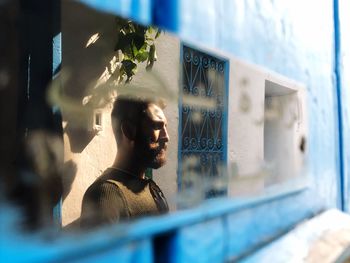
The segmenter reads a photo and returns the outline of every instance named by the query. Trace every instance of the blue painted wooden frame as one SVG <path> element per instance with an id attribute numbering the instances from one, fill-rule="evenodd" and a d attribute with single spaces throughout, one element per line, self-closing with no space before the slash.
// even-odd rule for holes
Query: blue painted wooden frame
<path id="1" fill-rule="evenodd" d="M 130 18 L 142 24 L 152 24 L 152 0 L 118 0 L 112 1 L 90 0 L 77 0 L 80 2 L 85 4 L 90 7 L 103 12 L 111 13 Z"/>
<path id="2" fill-rule="evenodd" d="M 190 227 L 212 219 L 222 218 L 228 233 L 226 237 L 230 240 L 223 251 L 225 259 L 238 259 L 248 255 L 266 243 L 266 239 L 271 240 L 285 231 L 304 218 L 310 216 L 324 208 L 321 201 L 311 199 L 314 198 L 312 189 L 303 188 L 288 190 L 262 197 L 243 200 L 217 199 L 209 201 L 196 208 L 157 218 L 146 218 L 128 225 L 102 229 L 93 233 L 70 237 L 63 237 L 50 244 L 42 239 L 33 239 L 33 236 L 27 237 L 19 237 L 19 233 L 9 232 L 4 229 L 3 234 L 0 238 L 0 254 L 6 259 L 10 259 L 14 262 L 25 262 L 32 261 L 41 262 L 86 259 L 90 256 L 96 256 L 109 261 L 127 252 L 122 249 L 124 245 L 134 241 L 140 240 L 135 247 L 146 250 L 145 256 L 139 259 L 145 261 L 152 259 L 149 253 L 151 239 L 156 235 L 174 230 L 179 234 L 179 242 L 186 235 L 186 231 L 180 230 L 185 226 Z M 338 113 L 343 121 L 340 127 L 343 136 L 339 143 L 343 145 L 342 153 L 343 177 L 342 187 L 345 205 L 346 209 L 346 198 L 349 194 L 350 186 L 345 182 L 349 180 L 349 174 L 344 172 L 349 171 L 349 149 L 344 148 L 346 135 L 350 130 L 350 124 L 344 117 L 349 110 L 350 100 L 349 93 L 345 91 L 347 85 L 342 82 L 342 72 L 340 64 L 339 55 L 335 66 L 338 71 L 337 96 L 342 101 L 338 105 Z M 0 217 L 2 227 L 9 225 L 3 224 L 4 212 Z M 195 242 L 203 242 L 199 234 Z M 339 42 L 335 47 L 334 51 L 339 52 Z M 336 30 L 340 30 L 339 24 L 335 24 Z M 334 0 L 334 5 L 338 5 L 340 1 Z M 101 3 L 107 1 L 95 1 Z M 313 200 L 306 203 L 305 200 Z M 180 247 L 178 253 L 182 252 Z M 335 12 L 335 16 L 340 15 Z"/>

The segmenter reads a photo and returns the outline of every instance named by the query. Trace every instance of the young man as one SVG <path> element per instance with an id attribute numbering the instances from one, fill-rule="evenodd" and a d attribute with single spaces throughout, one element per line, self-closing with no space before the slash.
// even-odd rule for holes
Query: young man
<path id="1" fill-rule="evenodd" d="M 113 165 L 109 168 L 89 187 L 84 196 L 82 205 L 81 226 L 86 227 L 117 222 L 121 220 L 131 219 L 146 215 L 154 215 L 168 212 L 168 204 L 162 192 L 153 180 L 145 177 L 145 172 L 147 168 L 157 169 L 165 164 L 166 160 L 166 151 L 169 138 L 167 130 L 167 120 L 162 109 L 162 104 L 155 101 L 148 101 L 120 96 L 116 99 L 111 116 L 113 129 L 117 144 L 117 154 Z"/>

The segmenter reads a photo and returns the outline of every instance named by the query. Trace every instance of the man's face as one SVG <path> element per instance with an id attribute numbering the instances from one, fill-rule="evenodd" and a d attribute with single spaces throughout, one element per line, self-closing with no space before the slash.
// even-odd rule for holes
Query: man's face
<path id="1" fill-rule="evenodd" d="M 144 113 L 144 117 L 141 122 L 136 141 L 136 152 L 139 156 L 139 159 L 144 161 L 144 165 L 147 167 L 156 169 L 164 165 L 166 161 L 166 154 L 167 144 L 169 140 L 169 136 L 167 130 L 167 120 L 162 109 L 155 104 L 150 103 Z"/>

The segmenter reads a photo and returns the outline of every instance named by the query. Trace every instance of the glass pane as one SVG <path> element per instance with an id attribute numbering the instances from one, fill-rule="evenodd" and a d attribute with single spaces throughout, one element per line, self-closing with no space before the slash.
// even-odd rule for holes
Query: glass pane
<path id="1" fill-rule="evenodd" d="M 115 224 L 153 215 L 159 215 L 198 205 L 210 198 L 227 197 L 233 202 L 248 197 L 257 197 L 283 189 L 285 184 L 297 185 L 298 179 L 305 183 L 307 144 L 308 140 L 305 87 L 299 83 L 236 58 L 221 51 L 186 42 L 171 34 L 154 26 L 141 25 L 128 19 L 96 11 L 74 1 L 62 1 L 62 67 L 59 77 L 47 80 L 42 89 L 23 89 L 19 96 L 31 101 L 27 110 L 18 109 L 23 119 L 19 124 L 24 139 L 21 145 L 13 144 L 19 153 L 14 173 L 12 198 L 21 203 L 24 208 L 23 224 L 35 228 L 52 226 L 55 222 L 53 209 L 56 204 L 63 203 L 56 213 L 62 217 L 62 227 L 66 230 L 85 230 L 99 225 Z M 24 62 L 29 77 L 35 60 L 29 55 Z"/>

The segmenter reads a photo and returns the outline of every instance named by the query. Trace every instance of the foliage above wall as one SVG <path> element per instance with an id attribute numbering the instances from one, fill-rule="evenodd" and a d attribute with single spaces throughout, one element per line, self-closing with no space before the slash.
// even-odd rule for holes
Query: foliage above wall
<path id="1" fill-rule="evenodd" d="M 152 26 L 144 26 L 130 20 L 117 17 L 115 21 L 116 31 L 116 42 L 114 48 L 115 54 L 111 59 L 105 70 L 96 82 L 88 92 L 82 102 L 84 106 L 92 106 L 89 108 L 102 108 L 111 101 L 111 93 L 116 91 L 125 84 L 129 84 L 137 72 L 139 64 L 145 62 L 147 71 L 151 70 L 154 64 L 157 59 L 155 41 L 161 35 L 161 30 Z M 100 39 L 98 33 L 91 37 L 86 46 L 88 47 Z"/>
<path id="2" fill-rule="evenodd" d="M 122 56 L 121 61 L 121 66 L 119 72 L 119 82 L 125 81 L 126 83 L 130 82 L 137 71 L 137 63 L 139 63 L 147 61 L 146 69 L 149 70 L 153 67 L 153 65 L 156 60 L 156 55 L 155 40 L 160 36 L 161 30 L 151 26 L 143 26 L 132 21 L 120 18 L 116 18 L 116 25 L 118 33 L 117 38 L 117 42 L 115 46 L 115 51 L 121 52 Z"/>

